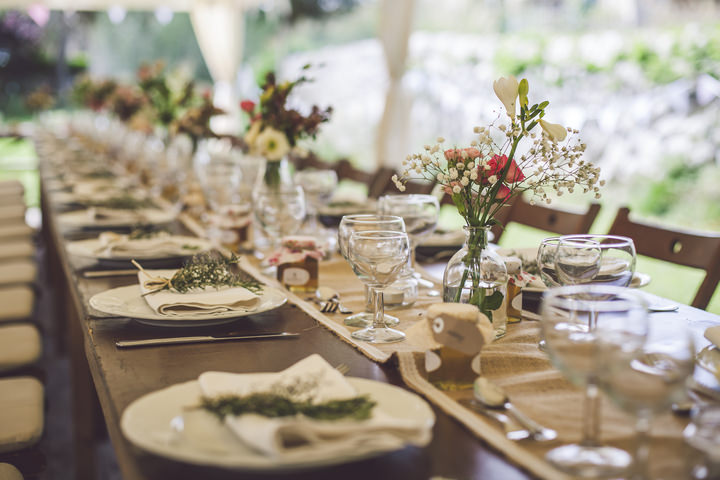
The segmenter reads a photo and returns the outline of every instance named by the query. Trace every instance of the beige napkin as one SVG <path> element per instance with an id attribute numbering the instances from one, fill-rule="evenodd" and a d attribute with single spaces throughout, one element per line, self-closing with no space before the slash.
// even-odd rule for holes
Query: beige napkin
<path id="1" fill-rule="evenodd" d="M 99 235 L 98 239 L 100 246 L 96 253 L 111 256 L 119 256 L 126 257 L 139 256 L 146 257 L 169 255 L 185 255 L 198 252 L 197 248 L 190 250 L 183 247 L 189 244 L 190 240 L 186 237 L 174 237 L 166 233 L 161 233 L 155 236 L 149 238 L 133 239 L 129 239 L 128 235 L 124 235 L 111 232 L 104 232 Z"/>
<path id="2" fill-rule="evenodd" d="M 344 420 L 338 421 L 319 421 L 302 416 L 278 418 L 269 418 L 251 414 L 234 417 L 226 417 L 225 424 L 243 443 L 259 453 L 287 461 L 316 458 L 329 458 L 350 454 L 354 456 L 395 449 L 408 444 L 423 446 L 430 442 L 432 425 L 408 419 L 393 418 L 382 412 L 376 405 L 370 419 L 363 421 Z M 308 400 L 318 403 L 333 400 L 351 398 L 357 395 L 353 386 L 318 354 L 313 354 L 281 372 L 273 374 L 248 374 L 242 375 L 217 372 L 207 372 L 198 377 L 202 394 L 209 397 L 229 394 L 246 395 L 257 392 L 266 392 L 302 384 L 311 386 L 294 398 L 300 401 Z"/>
<path id="3" fill-rule="evenodd" d="M 720 324 L 712 327 L 708 327 L 705 331 L 704 335 L 706 339 L 707 339 L 713 344 L 720 349 Z"/>
<path id="4" fill-rule="evenodd" d="M 186 293 L 179 293 L 173 290 L 164 290 L 143 296 L 150 307 L 157 313 L 170 316 L 175 315 L 204 313 L 208 314 L 232 311 L 245 312 L 254 310 L 260 302 L 260 297 L 246 289 L 242 287 L 226 287 L 217 289 L 211 287 Z M 143 294 L 152 290 L 145 287 L 145 282 L 150 279 L 149 275 L 156 277 L 171 278 L 177 270 L 147 270 L 143 272 L 138 272 L 138 277 L 141 290 Z"/>
<path id="5" fill-rule="evenodd" d="M 122 221 L 137 222 L 145 219 L 145 216 L 141 210 L 116 209 L 101 207 L 92 207 L 86 210 L 89 220 L 105 220 Z"/>

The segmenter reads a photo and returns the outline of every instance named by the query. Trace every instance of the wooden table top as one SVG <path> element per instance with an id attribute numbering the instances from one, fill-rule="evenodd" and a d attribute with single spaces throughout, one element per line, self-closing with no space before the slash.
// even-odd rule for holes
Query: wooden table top
<path id="1" fill-rule="evenodd" d="M 238 372 L 280 371 L 312 353 L 319 353 L 331 364 L 346 363 L 350 368 L 348 375 L 404 386 L 395 366 L 376 364 L 293 305 L 287 304 L 278 309 L 218 327 L 185 329 L 151 327 L 125 318 L 94 318 L 89 314 L 88 301 L 91 296 L 106 289 L 136 283 L 136 276 L 89 279 L 82 277 L 65 252 L 64 246 L 67 240 L 60 232 L 56 220 L 57 212 L 45 202 L 45 227 L 55 245 L 68 288 L 69 301 L 76 305 L 77 316 L 68 320 L 82 327 L 85 354 L 103 414 L 123 478 L 133 480 L 164 478 L 185 479 L 230 479 L 257 478 L 256 474 L 186 464 L 169 460 L 144 452 L 130 444 L 121 433 L 119 425 L 123 410 L 133 401 L 146 394 L 171 385 L 195 379 L 203 372 L 210 370 Z M 502 455 L 489 449 L 456 421 L 434 408 L 437 419 L 431 444 L 424 448 L 411 447 L 371 459 L 326 468 L 272 475 L 269 477 L 302 479 L 357 478 L 381 478 L 426 479 L 436 475 L 456 479 L 479 478 L 528 479 L 528 475 L 503 459 Z M 114 341 L 170 336 L 206 334 L 217 331 L 247 333 L 275 331 L 301 332 L 299 339 L 264 340 L 150 347 L 123 350 L 115 347 Z"/>

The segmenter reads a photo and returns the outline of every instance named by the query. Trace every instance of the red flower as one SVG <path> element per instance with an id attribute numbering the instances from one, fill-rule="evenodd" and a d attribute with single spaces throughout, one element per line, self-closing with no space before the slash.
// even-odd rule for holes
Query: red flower
<path id="1" fill-rule="evenodd" d="M 511 189 L 504 184 L 501 184 L 499 189 L 496 195 L 496 198 L 504 200 L 508 199 L 511 193 Z"/>
<path id="2" fill-rule="evenodd" d="M 252 113 L 254 111 L 255 107 L 255 103 L 249 100 L 243 100 L 245 101 L 241 101 L 240 106 L 242 110 L 248 113 Z"/>
<path id="3" fill-rule="evenodd" d="M 488 162 L 489 169 L 485 169 L 482 165 L 478 166 L 478 176 L 482 183 L 487 183 L 487 178 L 493 175 L 500 176 L 506 167 L 508 159 L 506 155 L 494 155 Z M 506 183 L 516 183 L 526 179 L 523 173 L 517 165 L 513 158 L 504 181 Z"/>

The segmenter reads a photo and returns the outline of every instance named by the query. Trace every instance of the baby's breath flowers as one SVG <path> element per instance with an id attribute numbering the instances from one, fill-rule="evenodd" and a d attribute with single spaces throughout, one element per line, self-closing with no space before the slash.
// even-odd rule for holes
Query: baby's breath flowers
<path id="1" fill-rule="evenodd" d="M 552 189 L 559 195 L 577 190 L 594 193 L 595 198 L 600 198 L 599 187 L 605 183 L 599 180 L 600 169 L 582 159 L 586 146 L 575 138 L 579 131 L 543 120 L 549 101 L 529 106 L 528 98 L 529 86 L 526 78 L 519 82 L 512 76 L 494 81 L 494 90 L 506 109 L 508 121 L 498 125 L 492 124 L 488 127 L 475 127 L 474 132 L 478 137 L 467 147 L 446 149 L 443 137 L 434 145 L 426 145 L 421 153 L 409 155 L 403 163 L 404 171 L 392 178 L 399 190 L 404 191 L 406 181 L 414 179 L 423 179 L 437 182 L 451 198 L 469 227 L 489 226 L 495 223 L 494 217 L 513 197 L 527 191 L 532 193 L 531 202 L 552 202 L 547 192 Z M 530 140 L 523 151 L 518 149 L 523 138 Z M 520 111 L 518 115 L 515 106 L 519 103 Z"/>

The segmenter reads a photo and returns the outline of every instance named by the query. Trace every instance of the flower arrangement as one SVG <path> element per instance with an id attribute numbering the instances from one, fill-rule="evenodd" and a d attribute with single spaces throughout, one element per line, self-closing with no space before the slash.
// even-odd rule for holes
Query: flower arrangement
<path id="1" fill-rule="evenodd" d="M 182 111 L 191 106 L 194 96 L 194 82 L 190 80 L 177 82 L 178 86 L 173 84 L 165 73 L 165 65 L 163 61 L 158 61 L 153 64 L 144 64 L 139 67 L 137 74 L 139 87 L 144 94 L 157 122 L 161 125 L 167 127 L 181 115 Z"/>
<path id="2" fill-rule="evenodd" d="M 111 107 L 116 116 L 123 122 L 128 122 L 146 103 L 146 98 L 141 91 L 131 86 L 121 85 L 116 88 L 110 99 Z"/>
<path id="3" fill-rule="evenodd" d="M 174 135 L 183 133 L 189 136 L 193 145 L 193 152 L 196 148 L 199 140 L 203 138 L 213 138 L 217 137 L 210 127 L 210 121 L 213 116 L 226 113 L 221 109 L 215 107 L 209 91 L 202 96 L 198 103 L 190 107 L 170 124 L 169 129 L 171 135 Z"/>
<path id="4" fill-rule="evenodd" d="M 26 107 L 33 112 L 38 112 L 51 109 L 55 104 L 55 99 L 48 84 L 44 85 L 29 93 L 25 98 Z"/>
<path id="5" fill-rule="evenodd" d="M 512 76 L 497 79 L 492 86 L 506 110 L 506 122 L 494 122 L 488 127 L 475 127 L 474 131 L 478 137 L 467 147 L 445 149 L 442 138 L 438 138 L 438 144 L 425 146 L 424 152 L 410 155 L 403 161 L 404 171 L 392 179 L 402 192 L 408 179 L 423 179 L 437 182 L 450 197 L 467 224 L 467 245 L 451 259 L 445 271 L 444 286 L 445 301 L 456 302 L 465 301 L 475 305 L 493 321 L 493 314 L 501 305 L 504 296 L 497 288 L 507 281 L 507 272 L 501 259 L 487 249 L 489 227 L 497 223 L 495 216 L 518 195 L 527 192 L 532 193 L 531 204 L 540 201 L 551 203 L 547 190 L 554 190 L 558 195 L 578 189 L 600 197 L 599 188 L 605 183 L 599 179 L 600 169 L 581 159 L 586 146 L 574 138 L 579 131 L 549 122 L 544 119 L 549 102 L 545 101 L 531 105 L 528 99 L 529 85 L 526 79 L 519 81 Z M 523 151 L 519 148 L 523 139 L 530 140 Z"/>
<path id="6" fill-rule="evenodd" d="M 264 83 L 261 87 L 262 91 L 258 105 L 248 99 L 240 103 L 241 107 L 250 117 L 250 124 L 244 139 L 251 153 L 263 156 L 269 161 L 278 161 L 287 155 L 300 139 L 308 137 L 315 138 L 321 123 L 328 121 L 332 111 L 331 106 L 323 110 L 316 106 L 312 107 L 309 115 L 305 116 L 297 110 L 288 107 L 287 100 L 294 88 L 311 80 L 304 75 L 294 81 L 288 81 L 278 84 L 274 73 L 270 72 L 266 75 Z M 307 69 L 309 64 L 302 68 Z"/>
<path id="7" fill-rule="evenodd" d="M 111 98 L 117 87 L 117 83 L 113 80 L 108 79 L 102 80 L 93 80 L 90 76 L 84 75 L 75 81 L 73 88 L 72 96 L 77 103 L 96 111 L 99 111 L 107 107 Z"/>
<path id="8" fill-rule="evenodd" d="M 420 178 L 437 182 L 451 198 L 469 227 L 492 226 L 495 222 L 494 216 L 517 195 L 527 191 L 532 193 L 531 204 L 540 201 L 551 203 L 547 190 L 552 189 L 559 195 L 579 189 L 592 193 L 600 199 L 599 187 L 605 183 L 599 179 L 600 169 L 581 159 L 586 145 L 572 139 L 579 131 L 543 120 L 549 101 L 529 106 L 528 96 L 529 86 L 526 78 L 519 82 L 514 76 L 500 78 L 493 83 L 494 91 L 506 109 L 508 122 L 487 127 L 475 127 L 474 131 L 479 137 L 466 148 L 443 149 L 444 139 L 440 138 L 435 146 L 425 146 L 425 152 L 408 156 L 403 163 L 405 168 L 400 177 L 394 175 L 393 180 L 399 190 L 404 191 L 407 180 Z M 518 147 L 525 137 L 533 141 L 526 153 L 518 154 Z M 516 112 L 519 99 L 520 113 Z"/>

